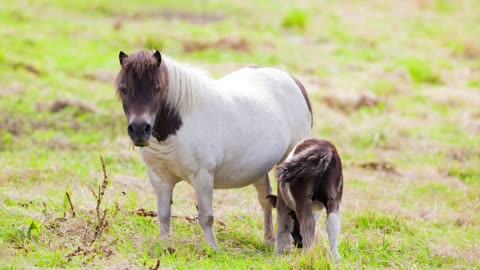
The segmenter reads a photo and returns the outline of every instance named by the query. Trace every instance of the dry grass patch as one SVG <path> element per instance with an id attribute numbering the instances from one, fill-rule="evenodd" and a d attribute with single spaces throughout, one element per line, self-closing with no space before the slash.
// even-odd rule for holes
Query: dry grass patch
<path id="1" fill-rule="evenodd" d="M 243 52 L 249 52 L 251 49 L 250 43 L 244 39 L 239 39 L 231 37 L 225 37 L 218 40 L 212 42 L 204 41 L 187 41 L 183 42 L 183 50 L 185 53 L 189 53 L 197 51 L 212 50 L 229 50 Z"/>
<path id="2" fill-rule="evenodd" d="M 79 114 L 86 113 L 93 113 L 95 112 L 95 108 L 91 105 L 79 100 L 65 99 L 59 99 L 55 101 L 50 105 L 49 106 L 49 111 L 53 113 L 57 113 L 62 111 L 66 109 L 67 108 L 71 108 L 78 112 Z"/>

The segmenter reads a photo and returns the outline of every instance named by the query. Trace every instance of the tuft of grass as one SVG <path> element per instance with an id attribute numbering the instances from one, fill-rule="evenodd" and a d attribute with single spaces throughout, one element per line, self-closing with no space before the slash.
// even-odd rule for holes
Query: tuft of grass
<path id="1" fill-rule="evenodd" d="M 309 14 L 306 10 L 300 9 L 293 9 L 283 16 L 282 21 L 282 26 L 285 28 L 290 28 L 302 30 L 305 30 L 309 22 L 310 18 Z"/>
<path id="2" fill-rule="evenodd" d="M 393 233 L 408 230 L 405 224 L 399 217 L 386 213 L 366 211 L 359 213 L 355 216 L 353 220 L 353 224 L 357 229 L 362 230 L 379 230 L 385 233 Z"/>
<path id="3" fill-rule="evenodd" d="M 370 90 L 374 93 L 378 95 L 389 96 L 397 92 L 397 83 L 393 81 L 389 80 L 382 79 L 376 81 L 370 86 Z"/>
<path id="4" fill-rule="evenodd" d="M 471 167 L 473 166 L 468 166 L 456 164 L 453 164 L 448 170 L 448 175 L 451 176 L 457 177 L 463 182 L 467 184 L 471 184 L 480 183 L 480 175 L 477 168 Z"/>
<path id="5" fill-rule="evenodd" d="M 471 88 L 480 88 L 480 80 L 472 80 L 467 82 L 467 86 Z"/>
<path id="6" fill-rule="evenodd" d="M 397 60 L 397 65 L 406 69 L 414 82 L 420 83 L 424 83 L 437 84 L 441 83 L 441 77 L 437 72 L 432 69 L 431 64 L 427 61 L 419 58 L 411 57 L 408 57 Z"/>

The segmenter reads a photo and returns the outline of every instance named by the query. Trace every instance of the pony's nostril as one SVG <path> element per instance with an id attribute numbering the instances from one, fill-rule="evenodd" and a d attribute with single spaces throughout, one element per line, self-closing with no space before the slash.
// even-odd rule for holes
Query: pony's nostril
<path id="1" fill-rule="evenodd" d="M 151 129 L 152 129 L 150 124 L 146 124 L 145 128 L 144 129 L 145 134 L 149 135 L 151 131 Z"/>
<path id="2" fill-rule="evenodd" d="M 152 125 L 146 122 L 132 122 L 132 123 L 128 125 L 128 133 L 133 139 L 133 137 L 137 138 L 144 137 L 148 139 L 148 138 L 151 134 L 152 130 Z"/>
<path id="3" fill-rule="evenodd" d="M 134 135 L 135 131 L 134 127 L 130 124 L 129 126 L 128 124 L 128 134 L 132 135 L 133 133 Z"/>

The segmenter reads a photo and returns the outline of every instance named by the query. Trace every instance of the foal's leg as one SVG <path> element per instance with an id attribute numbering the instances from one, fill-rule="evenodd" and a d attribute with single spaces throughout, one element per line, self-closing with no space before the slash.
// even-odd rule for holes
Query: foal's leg
<path id="1" fill-rule="evenodd" d="M 340 255 L 338 252 L 338 240 L 337 240 L 340 230 L 340 226 L 339 205 L 339 201 L 335 200 L 329 200 L 327 203 L 327 212 L 326 229 L 328 236 L 330 244 L 330 248 L 332 260 L 336 261 L 340 260 Z"/>
<path id="2" fill-rule="evenodd" d="M 159 177 L 148 168 L 148 173 L 149 179 L 154 190 L 157 200 L 158 219 L 160 224 L 160 236 L 164 239 L 169 237 L 170 230 L 171 210 L 171 206 L 173 189 L 176 183 L 164 180 Z"/>
<path id="3" fill-rule="evenodd" d="M 300 228 L 300 232 L 302 236 L 303 244 L 304 248 L 309 249 L 312 245 L 314 240 L 315 232 L 315 219 L 313 213 L 313 203 L 312 199 L 313 193 L 313 187 L 314 181 L 301 181 L 296 184 L 294 190 L 292 190 L 292 195 L 295 201 L 296 209 L 295 210 L 297 218 L 299 222 Z"/>
<path id="4" fill-rule="evenodd" d="M 291 251 L 294 247 L 294 241 L 292 235 L 294 228 L 294 221 L 290 215 L 291 210 L 285 203 L 282 196 L 280 191 L 278 190 L 276 209 L 277 209 L 277 227 L 275 247 L 275 254 L 280 255 L 287 251 Z"/>
<path id="5" fill-rule="evenodd" d="M 273 234 L 272 211 L 273 206 L 271 202 L 267 197 L 272 194 L 272 192 L 269 180 L 268 173 L 253 184 L 257 192 L 258 199 L 263 210 L 264 216 L 264 241 L 268 244 L 274 244 L 275 240 Z"/>
<path id="6" fill-rule="evenodd" d="M 191 185 L 193 186 L 197 201 L 198 205 L 198 220 L 201 227 L 204 233 L 207 243 L 212 246 L 216 250 L 218 250 L 218 246 L 213 231 L 213 227 L 214 219 L 212 207 L 213 195 L 213 177 L 211 173 L 206 170 L 199 170 L 191 181 Z"/>
<path id="7" fill-rule="evenodd" d="M 324 207 L 324 205 L 320 202 L 316 201 L 316 203 L 314 200 L 313 205 L 313 212 L 315 224 L 317 224 L 317 222 L 319 219 L 321 215 L 322 211 Z"/>

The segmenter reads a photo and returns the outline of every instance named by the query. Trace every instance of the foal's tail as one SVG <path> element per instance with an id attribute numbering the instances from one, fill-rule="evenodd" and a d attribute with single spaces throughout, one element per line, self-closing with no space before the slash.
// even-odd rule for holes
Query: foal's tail
<path id="1" fill-rule="evenodd" d="M 279 184 L 279 190 L 285 202 L 290 208 L 295 209 L 295 201 L 291 193 L 290 187 L 303 180 L 308 177 L 322 177 L 329 167 L 336 150 L 334 146 L 327 141 L 312 140 L 308 140 L 299 144 L 293 151 L 296 149 L 306 147 L 299 152 L 293 155 L 283 163 L 277 167 L 277 177 Z"/>

